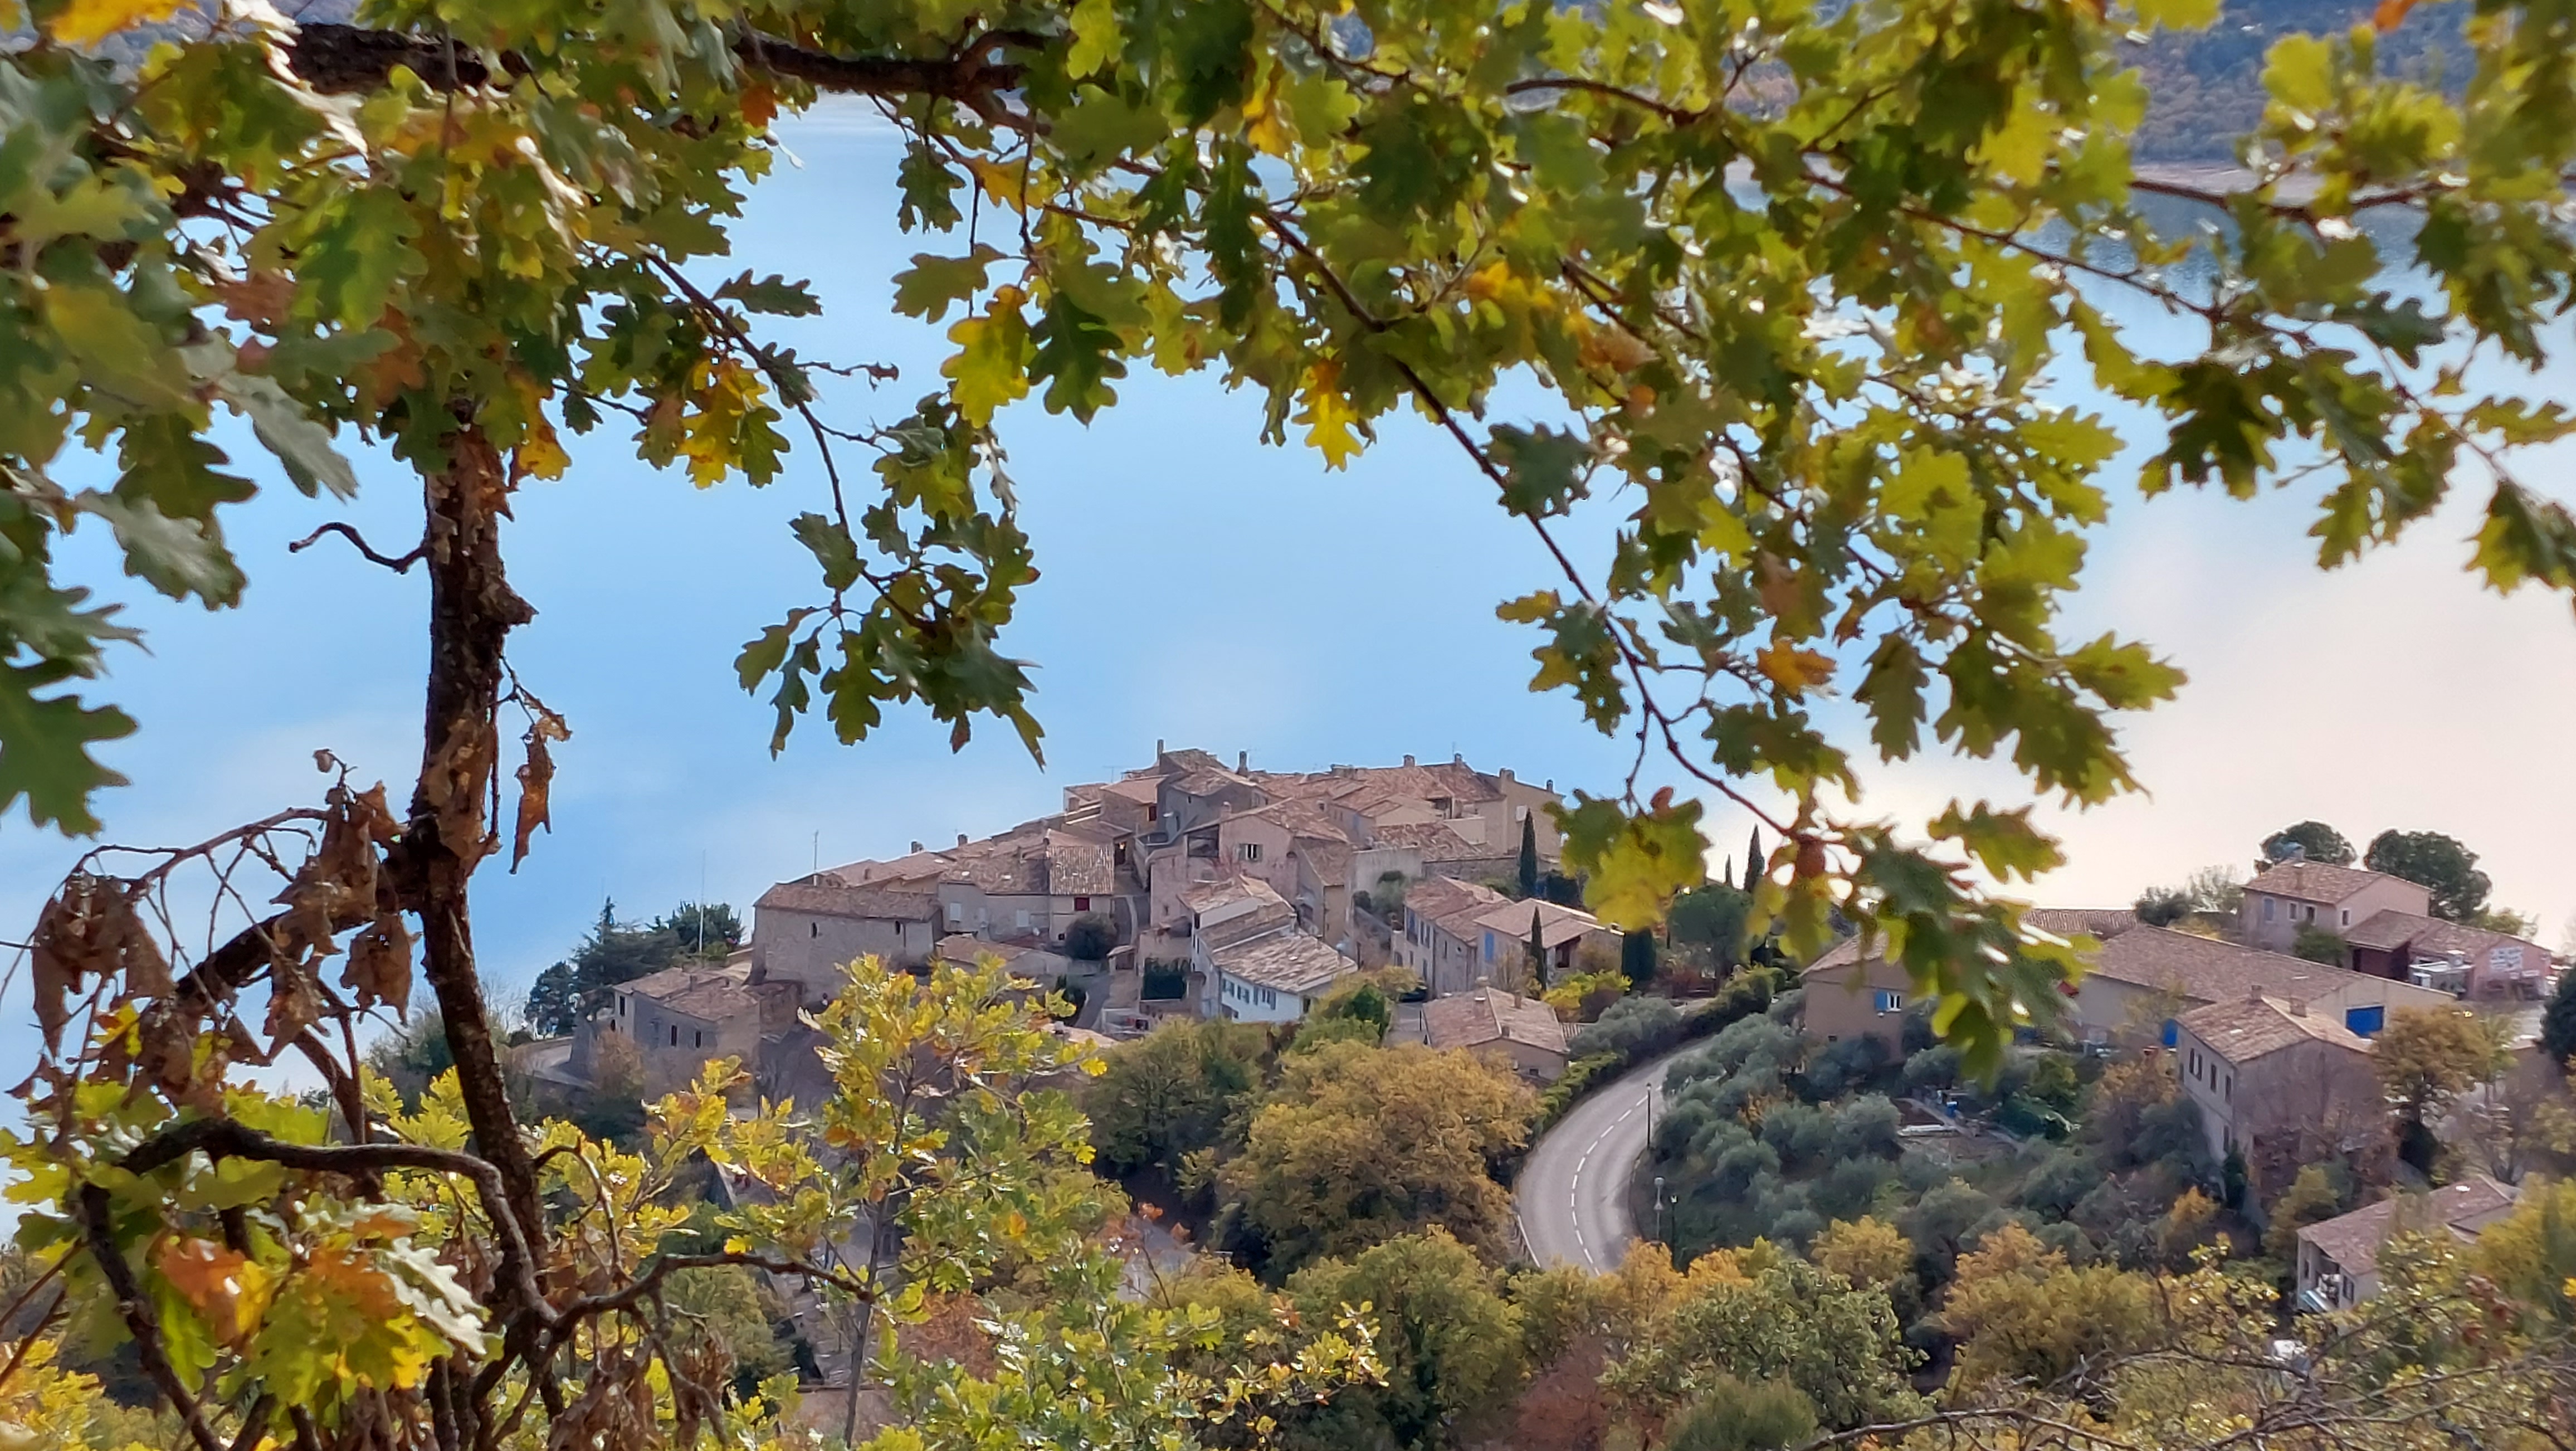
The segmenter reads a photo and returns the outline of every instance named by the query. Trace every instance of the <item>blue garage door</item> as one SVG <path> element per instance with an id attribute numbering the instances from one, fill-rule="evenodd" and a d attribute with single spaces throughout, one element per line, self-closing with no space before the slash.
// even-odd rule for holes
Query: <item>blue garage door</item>
<path id="1" fill-rule="evenodd" d="M 2375 1035 L 2384 1028 L 2385 1006 L 2348 1009 L 2346 1016 L 2346 1027 L 2357 1036 L 2370 1037 Z"/>

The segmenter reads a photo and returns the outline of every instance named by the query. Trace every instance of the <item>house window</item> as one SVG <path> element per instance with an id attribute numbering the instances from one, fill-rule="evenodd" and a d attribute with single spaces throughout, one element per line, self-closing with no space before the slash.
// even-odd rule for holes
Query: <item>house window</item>
<path id="1" fill-rule="evenodd" d="M 2348 927 L 2351 923 L 2351 914 L 2348 908 L 2340 913 L 2340 925 Z"/>
<path id="2" fill-rule="evenodd" d="M 962 925 L 964 914 L 964 905 L 962 901 L 950 901 L 947 905 L 947 915 L 950 925 Z"/>
<path id="3" fill-rule="evenodd" d="M 1261 860 L 1262 852 L 1260 844 L 1252 842 L 1242 842 L 1237 844 L 1237 855 L 1239 860 L 1256 863 Z"/>
<path id="4" fill-rule="evenodd" d="M 1021 930 L 1027 930 L 1031 924 L 1030 912 L 1024 910 L 1020 910 L 1015 913 L 1016 927 Z"/>
<path id="5" fill-rule="evenodd" d="M 693 1047 L 703 1048 L 703 1031 L 694 1029 L 692 1030 Z"/>
<path id="6" fill-rule="evenodd" d="M 2227 1101 L 2232 1103 L 2232 1086 L 2233 1078 L 2232 1073 L 2225 1076 L 2223 1096 Z"/>
<path id="7" fill-rule="evenodd" d="M 676 1023 L 669 1026 L 669 1036 L 670 1046 L 677 1047 L 678 1032 Z"/>
<path id="8" fill-rule="evenodd" d="M 1489 930 L 1483 934 L 1483 957 L 1488 961 L 1492 961 L 1495 956 L 1495 938 L 1493 933 Z"/>
<path id="9" fill-rule="evenodd" d="M 1087 896 L 1076 896 L 1073 900 L 1073 910 L 1078 913 L 1088 912 L 1091 908 L 1091 899 Z"/>
<path id="10" fill-rule="evenodd" d="M 2263 921 L 2268 923 L 2274 920 L 2275 912 L 2275 899 L 2265 897 L 2261 899 L 2261 917 Z"/>
<path id="11" fill-rule="evenodd" d="M 819 923 L 809 923 L 809 938 L 819 938 Z"/>
<path id="12" fill-rule="evenodd" d="M 1148 823 L 1154 823 L 1158 818 L 1159 813 L 1158 804 L 1150 802 L 1145 805 L 1145 816 Z"/>
<path id="13" fill-rule="evenodd" d="M 1900 1011 L 1904 1004 L 1904 995 L 1899 991 L 1882 989 L 1874 991 L 1873 998 L 1875 1010 L 1880 1016 Z"/>

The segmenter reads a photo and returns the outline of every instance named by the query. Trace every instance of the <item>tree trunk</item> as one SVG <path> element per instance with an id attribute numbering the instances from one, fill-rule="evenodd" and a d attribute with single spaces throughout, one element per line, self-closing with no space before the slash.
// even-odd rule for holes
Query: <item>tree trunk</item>
<path id="1" fill-rule="evenodd" d="M 430 584 L 428 665 L 422 766 L 402 844 L 410 904 L 421 918 L 424 973 L 435 993 L 478 1152 L 497 1168 L 524 1242 L 532 1248 L 544 1242 L 534 1166 L 513 1116 L 475 965 L 468 892 L 471 874 L 495 846 L 485 808 L 494 788 L 500 742 L 496 717 L 504 676 L 503 649 L 509 631 L 535 614 L 507 585 L 499 544 L 499 524 L 507 512 L 507 474 L 491 443 L 470 422 L 450 438 L 450 466 L 426 475 L 427 528 L 424 557 Z"/>

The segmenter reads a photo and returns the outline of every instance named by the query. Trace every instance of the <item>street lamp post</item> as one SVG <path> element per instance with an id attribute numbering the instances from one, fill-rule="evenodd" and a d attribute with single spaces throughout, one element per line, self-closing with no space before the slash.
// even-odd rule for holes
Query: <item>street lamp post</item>
<path id="1" fill-rule="evenodd" d="M 1664 1236 L 1665 1176 L 1658 1175 L 1653 1178 L 1655 1218 L 1655 1238 L 1660 1241 Z"/>

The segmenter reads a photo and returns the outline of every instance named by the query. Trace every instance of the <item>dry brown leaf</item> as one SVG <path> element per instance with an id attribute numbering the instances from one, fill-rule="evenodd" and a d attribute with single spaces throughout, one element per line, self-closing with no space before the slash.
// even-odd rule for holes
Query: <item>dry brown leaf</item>
<path id="1" fill-rule="evenodd" d="M 540 827 L 550 832 L 550 785 L 554 770 L 547 741 L 569 739 L 569 728 L 557 713 L 540 708 L 524 737 L 527 758 L 516 774 L 521 790 L 516 819 L 511 871 L 513 875 L 528 854 L 531 837 Z"/>
<path id="2" fill-rule="evenodd" d="M 390 1006 L 398 1017 L 406 1013 L 413 974 L 410 939 L 401 915 L 388 912 L 353 937 L 340 980 L 354 992 L 361 1012 L 380 1001 Z"/>
<path id="3" fill-rule="evenodd" d="M 469 863 L 485 854 L 484 797 L 497 758 L 497 734 L 485 721 L 459 720 L 424 767 L 420 785 L 421 797 L 434 814 L 443 845 Z"/>
<path id="4" fill-rule="evenodd" d="M 174 988 L 167 959 L 138 913 L 133 897 L 122 891 L 107 890 L 99 893 L 99 908 L 90 932 L 101 958 L 123 977 L 126 994 L 165 998 Z"/>
<path id="5" fill-rule="evenodd" d="M 292 309 L 296 292 L 295 281 L 283 273 L 255 272 L 246 278 L 219 284 L 214 288 L 227 316 L 239 321 L 253 323 L 274 331 L 279 323 Z"/>
<path id="6" fill-rule="evenodd" d="M 132 1064 L 140 1078 L 162 1089 L 174 1101 L 186 1101 L 196 1080 L 195 1035 L 189 1023 L 171 1005 L 163 1004 L 146 1011 L 137 1025 L 136 1039 L 139 1044 Z"/>
<path id="7" fill-rule="evenodd" d="M 2411 11 L 2417 0 L 2381 0 L 2374 12 L 2373 25 L 2376 32 L 2384 34 L 2397 28 Z"/>
<path id="8" fill-rule="evenodd" d="M 312 968 L 307 963 L 281 958 L 272 969 L 269 982 L 270 996 L 265 1027 L 275 1053 L 323 1015 L 323 1005 Z"/>

